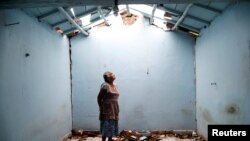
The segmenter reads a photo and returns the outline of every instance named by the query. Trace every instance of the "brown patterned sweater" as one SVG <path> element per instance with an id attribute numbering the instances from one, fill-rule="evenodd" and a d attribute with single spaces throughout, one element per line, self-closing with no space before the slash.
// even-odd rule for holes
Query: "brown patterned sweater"
<path id="1" fill-rule="evenodd" d="M 119 120 L 119 107 L 118 100 L 119 94 L 117 88 L 117 87 L 115 84 L 113 87 L 109 84 L 105 82 L 102 85 L 97 99 L 100 111 L 99 120 L 103 120 L 110 119 Z"/>

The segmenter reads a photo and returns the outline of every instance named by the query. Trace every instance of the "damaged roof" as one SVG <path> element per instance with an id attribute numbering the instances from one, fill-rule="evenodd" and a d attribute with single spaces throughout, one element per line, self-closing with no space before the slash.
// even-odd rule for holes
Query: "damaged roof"
<path id="1" fill-rule="evenodd" d="M 19 8 L 28 14 L 36 18 L 40 22 L 46 23 L 50 26 L 56 31 L 68 35 L 75 31 L 82 32 L 86 35 L 88 34 L 89 25 L 96 22 L 100 21 L 104 21 L 107 25 L 110 24 L 106 21 L 105 17 L 116 12 L 122 9 L 118 9 L 118 5 L 122 4 L 126 4 L 127 12 L 130 8 L 141 11 L 138 9 L 132 8 L 131 4 L 143 4 L 148 6 L 152 8 L 150 15 L 143 15 L 149 18 L 154 18 L 155 10 L 158 9 L 163 10 L 168 18 L 164 19 L 167 24 L 171 24 L 171 29 L 181 28 L 190 31 L 194 32 L 198 34 L 202 28 L 206 28 L 214 20 L 216 16 L 220 15 L 227 7 L 231 5 L 244 0 L 154 0 L 156 1 L 148 0 L 109 0 L 105 1 L 101 0 L 70 0 L 72 1 L 64 0 L 58 1 L 40 0 L 36 0 L 36 2 L 29 0 L 4 0 L 0 2 L 0 9 L 13 8 Z M 82 19 L 87 17 L 87 15 L 89 19 L 87 23 Z"/>

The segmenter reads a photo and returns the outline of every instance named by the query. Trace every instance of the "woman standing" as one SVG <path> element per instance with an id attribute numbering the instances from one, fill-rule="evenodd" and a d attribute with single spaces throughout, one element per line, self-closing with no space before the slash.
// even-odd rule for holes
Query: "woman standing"
<path id="1" fill-rule="evenodd" d="M 111 72 L 108 71 L 103 74 L 104 80 L 105 81 L 101 86 L 101 88 L 97 98 L 100 113 L 99 117 L 100 123 L 100 131 L 102 135 L 102 141 L 106 141 L 106 137 L 108 137 L 108 141 L 112 141 L 112 137 L 118 135 L 118 128 L 119 112 L 119 108 L 118 99 L 119 95 L 117 87 L 114 81 L 116 79 L 115 75 Z"/>

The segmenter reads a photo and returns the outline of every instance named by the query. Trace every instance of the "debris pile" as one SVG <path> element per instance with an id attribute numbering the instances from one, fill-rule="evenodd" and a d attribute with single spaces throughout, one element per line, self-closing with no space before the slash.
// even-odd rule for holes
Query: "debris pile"
<path id="1" fill-rule="evenodd" d="M 158 141 L 165 140 L 169 138 L 188 139 L 192 140 L 193 141 L 205 141 L 204 139 L 196 134 L 196 132 L 192 131 L 148 131 L 138 131 L 126 130 L 122 130 L 118 136 L 112 138 L 113 141 Z M 85 131 L 81 129 L 82 130 L 72 130 L 72 135 L 65 141 L 83 141 L 90 137 L 97 137 L 101 138 L 101 135 L 99 131 Z"/>
<path id="2" fill-rule="evenodd" d="M 120 137 L 125 138 L 123 139 L 138 141 L 140 138 L 140 134 L 138 132 L 129 130 L 124 130 L 120 132 Z"/>

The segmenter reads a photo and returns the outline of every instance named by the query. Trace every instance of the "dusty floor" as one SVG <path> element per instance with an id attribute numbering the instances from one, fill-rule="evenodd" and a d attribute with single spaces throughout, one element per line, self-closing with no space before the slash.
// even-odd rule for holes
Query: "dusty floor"
<path id="1" fill-rule="evenodd" d="M 193 141 L 195 140 L 189 139 L 181 139 L 174 137 L 166 137 L 161 140 L 162 141 Z M 88 137 L 85 139 L 84 140 L 85 141 L 101 141 L 101 137 Z M 69 139 L 65 141 L 83 141 L 83 140 L 79 139 L 81 140 L 77 139 Z"/>
<path id="2" fill-rule="evenodd" d="M 179 131 L 145 131 L 141 132 L 129 130 L 123 130 L 117 136 L 112 138 L 113 141 L 203 141 L 205 140 L 201 138 L 203 137 L 198 136 L 196 132 L 194 131 L 185 131 L 187 132 Z M 82 129 L 78 130 L 72 130 L 72 134 L 66 139 L 63 141 L 101 141 L 101 133 L 100 135 L 99 131 L 85 131 Z"/>

